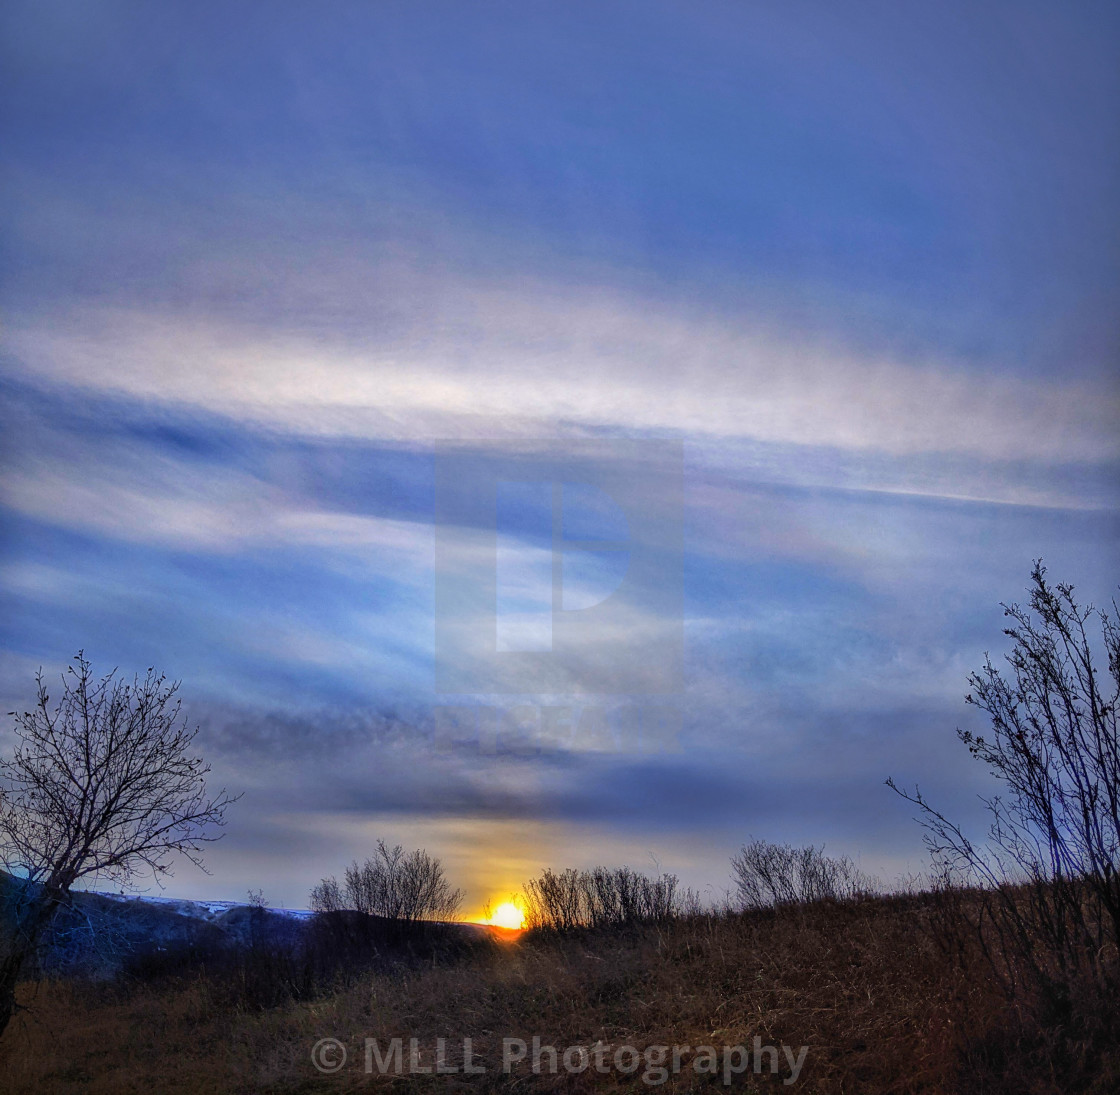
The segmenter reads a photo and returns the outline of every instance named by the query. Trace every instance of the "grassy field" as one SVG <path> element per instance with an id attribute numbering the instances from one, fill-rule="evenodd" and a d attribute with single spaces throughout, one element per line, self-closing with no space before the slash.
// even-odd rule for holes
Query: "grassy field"
<path id="1" fill-rule="evenodd" d="M 944 911 L 928 894 L 679 919 L 658 925 L 485 940 L 456 954 L 342 971 L 333 988 L 263 1003 L 261 970 L 248 963 L 218 971 L 196 968 L 103 986 L 58 982 L 24 987 L 22 1011 L 0 1044 L 1 1088 L 12 1095 L 77 1092 L 106 1095 L 237 1092 L 338 1092 L 391 1089 L 517 1091 L 647 1090 L 790 1090 L 825 1093 L 1036 1093 L 1120 1090 L 1117 1021 L 1087 989 L 1057 1016 L 1025 989 L 1009 1002 L 973 939 L 945 928 Z M 408 1039 L 416 1038 L 422 1067 L 432 1067 L 437 1038 L 445 1039 L 447 1067 L 459 1066 L 465 1037 L 471 1038 L 476 1075 L 408 1073 Z M 367 1037 L 387 1056 L 393 1038 L 402 1038 L 404 1076 L 365 1071 Z M 312 1065 L 312 1047 L 323 1038 L 337 1038 L 348 1052 L 346 1065 L 327 1075 Z M 581 1073 L 564 1069 L 565 1048 L 605 1046 Z M 556 1073 L 544 1051 L 539 1072 L 532 1071 L 532 1037 L 558 1049 Z M 503 1038 L 525 1041 L 527 1057 L 503 1069 Z M 710 1063 L 701 1046 L 717 1050 L 716 1074 L 695 1070 Z M 747 1047 L 746 1062 L 733 1051 L 726 1077 L 723 1047 Z M 761 1052 L 755 1074 L 755 1038 L 775 1053 Z M 682 1048 L 659 1063 L 659 1046 Z M 806 1046 L 794 1083 L 791 1061 Z M 325 1064 L 338 1063 L 337 1047 L 329 1047 Z M 577 1068 L 585 1058 L 574 1049 L 569 1062 Z"/>

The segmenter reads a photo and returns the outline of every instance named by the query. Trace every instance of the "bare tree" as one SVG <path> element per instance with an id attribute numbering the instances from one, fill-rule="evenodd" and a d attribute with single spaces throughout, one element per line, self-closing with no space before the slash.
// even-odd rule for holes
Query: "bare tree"
<path id="1" fill-rule="evenodd" d="M 4 931 L 0 941 L 0 1034 L 5 1029 L 15 1008 L 15 989 L 59 907 L 69 903 L 71 887 L 81 879 L 95 875 L 127 884 L 139 873 L 149 870 L 157 879 L 169 873 L 176 855 L 183 855 L 201 867 L 200 844 L 218 838 L 211 830 L 224 824 L 224 809 L 236 799 L 221 791 L 214 797 L 207 794 L 205 778 L 211 769 L 192 750 L 197 730 L 180 720 L 179 685 L 152 670 L 128 683 L 113 672 L 96 679 L 82 651 L 62 676 L 62 694 L 53 709 L 41 671 L 37 676 L 37 702 L 33 711 L 13 712 L 17 742 L 13 755 L 0 761 L 0 856 L 10 876 L 5 887 Z"/>
<path id="2" fill-rule="evenodd" d="M 997 932 L 1003 953 L 1017 955 L 1051 990 L 1067 983 L 1073 967 L 1087 967 L 1093 977 L 1107 976 L 1106 964 L 1114 964 L 1120 936 L 1120 742 L 1117 731 L 1117 704 L 1120 699 L 1120 626 L 1115 616 L 1076 604 L 1071 584 L 1049 584 L 1040 560 L 1033 569 L 1029 608 L 1002 606 L 1013 624 L 1003 632 L 1013 641 L 1006 674 L 986 657 L 982 671 L 970 675 L 967 702 L 985 712 L 991 724 L 991 737 L 956 731 L 973 756 L 984 762 L 1005 788 L 1005 795 L 984 800 L 992 820 L 986 847 L 980 847 L 925 800 L 918 789 L 904 793 L 889 779 L 887 784 L 917 806 L 935 859 L 951 875 L 981 884 L 985 895 L 981 908 Z M 1108 680 L 1102 681 L 1089 624 L 1099 624 Z M 1013 982 L 1014 970 L 1004 961 L 1004 972 Z"/>
<path id="3" fill-rule="evenodd" d="M 342 886 L 334 877 L 322 880 L 311 892 L 311 907 L 315 912 L 330 913 L 348 909 L 366 914 L 406 921 L 451 920 L 457 915 L 464 896 L 463 891 L 452 887 L 446 877 L 441 862 L 421 848 L 405 854 L 400 844 L 391 848 L 379 839 L 376 853 L 362 864 L 355 862 L 347 868 Z"/>

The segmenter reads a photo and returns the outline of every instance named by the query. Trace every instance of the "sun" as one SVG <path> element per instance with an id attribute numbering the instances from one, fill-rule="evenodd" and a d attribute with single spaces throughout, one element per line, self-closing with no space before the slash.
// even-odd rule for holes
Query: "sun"
<path id="1" fill-rule="evenodd" d="M 513 902 L 504 902 L 494 908 L 489 918 L 488 923 L 493 926 L 509 929 L 522 929 L 524 924 L 524 914 L 522 909 Z"/>

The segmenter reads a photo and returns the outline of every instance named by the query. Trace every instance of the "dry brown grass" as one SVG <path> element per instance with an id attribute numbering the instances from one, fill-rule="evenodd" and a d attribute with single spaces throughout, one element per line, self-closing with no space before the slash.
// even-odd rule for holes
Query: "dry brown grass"
<path id="1" fill-rule="evenodd" d="M 229 992 L 211 975 L 137 987 L 131 993 L 64 984 L 42 986 L 0 1044 L 0 1087 L 11 1095 L 79 1092 L 101 1095 L 168 1093 L 276 1093 L 381 1090 L 410 1084 L 420 1090 L 453 1090 L 469 1080 L 477 1090 L 645 1090 L 638 1073 L 532 1075 L 526 1062 L 504 1076 L 499 1068 L 502 1038 L 540 1035 L 545 1044 L 714 1045 L 765 1043 L 810 1048 L 795 1090 L 819 1093 L 1063 1092 L 1120 1090 L 1120 1060 L 1113 1032 L 1046 1022 L 1029 999 L 1009 1008 L 978 954 L 955 962 L 925 925 L 937 915 L 928 897 L 906 897 L 821 905 L 721 918 L 700 918 L 633 930 L 520 939 L 447 963 L 368 974 L 351 986 L 313 1001 L 263 1009 L 231 1005 Z M 441 1036 L 455 1049 L 467 1035 L 490 1071 L 481 1077 L 380 1077 L 362 1071 L 364 1038 L 417 1038 L 428 1051 Z M 319 1075 L 310 1063 L 310 1046 L 326 1035 L 340 1039 L 349 1049 L 349 1066 L 334 1076 Z M 693 1073 L 686 1053 L 682 1072 L 661 1086 L 663 1090 L 721 1089 L 722 1083 Z M 739 1076 L 733 1090 L 783 1090 L 784 1062 L 778 1076 Z"/>

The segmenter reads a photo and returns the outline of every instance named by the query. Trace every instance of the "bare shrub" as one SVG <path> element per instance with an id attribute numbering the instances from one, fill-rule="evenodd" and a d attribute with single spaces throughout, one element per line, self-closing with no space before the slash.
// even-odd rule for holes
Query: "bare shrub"
<path id="1" fill-rule="evenodd" d="M 343 910 L 346 906 L 341 887 L 334 876 L 323 880 L 312 889 L 310 896 L 310 907 L 313 912 L 320 913 L 335 913 Z"/>
<path id="2" fill-rule="evenodd" d="M 421 849 L 406 853 L 399 844 L 391 848 L 379 839 L 376 853 L 361 864 L 355 861 L 346 870 L 342 885 L 333 877 L 322 880 L 311 892 L 311 908 L 318 913 L 332 913 L 346 910 L 403 921 L 452 920 L 457 916 L 464 895 L 462 890 L 452 887 L 447 879 L 440 861 Z"/>
<path id="3" fill-rule="evenodd" d="M 546 868 L 539 877 L 524 884 L 523 895 L 527 927 L 566 930 L 582 927 L 597 928 L 667 920 L 680 913 L 677 876 L 667 874 L 651 877 L 626 867 L 615 868 L 597 867 L 591 870 L 579 871 L 571 868 L 558 872 Z"/>
<path id="4" fill-rule="evenodd" d="M 739 906 L 742 910 L 792 904 L 800 904 L 827 899 L 846 900 L 877 892 L 877 881 L 858 869 L 848 857 L 830 857 L 814 846 L 797 847 L 753 839 L 731 859 Z"/>

